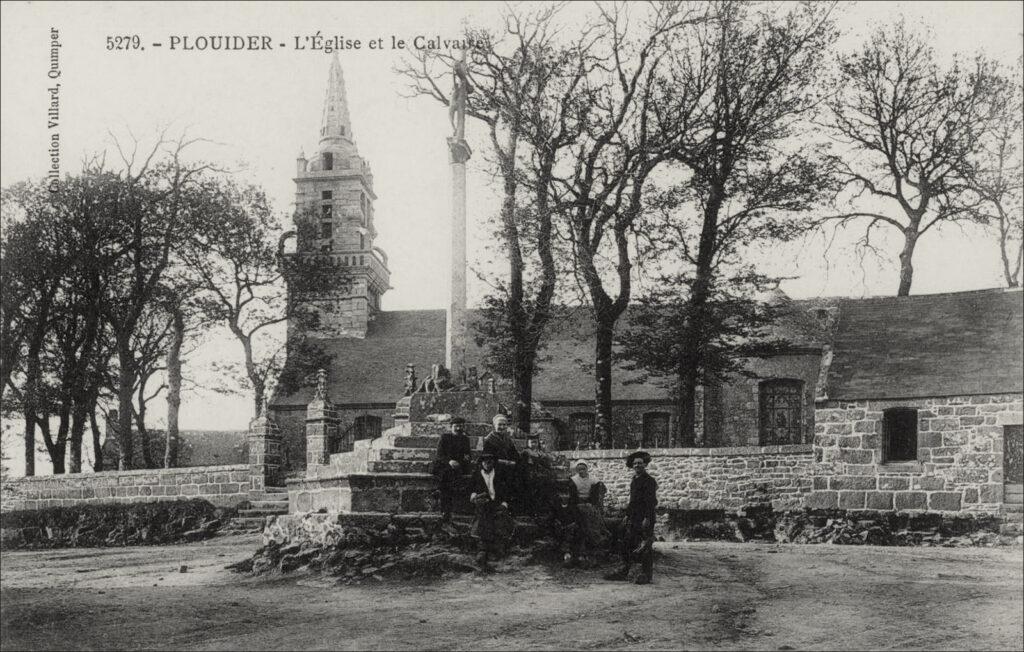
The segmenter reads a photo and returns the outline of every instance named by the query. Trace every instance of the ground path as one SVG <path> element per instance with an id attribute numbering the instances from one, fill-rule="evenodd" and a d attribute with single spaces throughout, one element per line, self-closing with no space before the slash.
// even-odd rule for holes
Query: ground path
<path id="1" fill-rule="evenodd" d="M 550 571 L 540 567 L 490 576 L 463 575 L 436 584 L 339 586 L 313 575 L 252 579 L 223 569 L 253 551 L 257 538 L 248 535 L 179 546 L 3 552 L 0 592 L 0 647 L 7 649 L 519 649 L 1016 649 L 1023 648 L 1022 548 L 890 548 L 845 546 L 706 543 L 660 544 L 653 586 L 635 586 L 602 581 L 600 571 Z"/>

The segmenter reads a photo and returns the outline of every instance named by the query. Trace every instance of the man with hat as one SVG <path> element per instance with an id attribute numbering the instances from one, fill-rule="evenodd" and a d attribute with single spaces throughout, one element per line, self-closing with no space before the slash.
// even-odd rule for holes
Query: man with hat
<path id="1" fill-rule="evenodd" d="M 514 524 L 508 508 L 510 496 L 509 484 L 510 474 L 496 464 L 496 458 L 493 453 L 483 452 L 479 459 L 479 469 L 472 474 L 470 499 L 476 508 L 476 520 L 473 526 L 473 533 L 479 540 L 480 546 L 477 559 L 483 569 L 487 569 L 489 560 L 501 556 L 504 546 L 510 538 Z"/>
<path id="2" fill-rule="evenodd" d="M 439 506 L 444 521 L 450 521 L 452 512 L 454 497 L 458 493 L 463 476 L 469 472 L 472 452 L 469 438 L 465 433 L 465 419 L 456 416 L 451 419 L 449 432 L 441 434 L 432 470 L 438 484 Z"/>
<path id="3" fill-rule="evenodd" d="M 648 584 L 652 581 L 653 565 L 653 547 L 657 483 L 647 472 L 647 466 L 652 458 L 646 451 L 637 450 L 626 458 L 627 467 L 633 468 L 634 476 L 631 482 L 629 500 L 624 521 L 623 554 L 623 568 L 605 577 L 609 580 L 622 581 L 628 580 L 628 572 L 632 562 L 637 559 L 641 565 L 641 573 L 636 577 L 635 584 Z"/>

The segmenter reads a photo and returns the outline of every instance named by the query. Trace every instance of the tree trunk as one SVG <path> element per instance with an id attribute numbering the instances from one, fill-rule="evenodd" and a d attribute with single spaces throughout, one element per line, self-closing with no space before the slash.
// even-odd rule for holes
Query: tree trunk
<path id="1" fill-rule="evenodd" d="M 70 416 L 71 408 L 66 403 L 61 405 L 59 412 L 59 423 L 57 437 L 55 441 L 51 442 L 48 435 L 48 418 L 47 421 L 47 427 L 44 427 L 44 434 L 46 436 L 48 451 L 52 461 L 54 474 L 64 474 L 66 470 L 65 462 L 66 458 L 68 434 L 70 427 Z"/>
<path id="2" fill-rule="evenodd" d="M 35 423 L 34 406 L 30 408 L 27 404 L 23 413 L 24 425 L 25 465 L 25 476 L 30 477 L 35 475 Z"/>
<path id="3" fill-rule="evenodd" d="M 527 351 L 517 352 L 514 379 L 516 400 L 515 413 L 515 420 L 519 430 L 528 435 L 531 429 L 532 413 L 532 383 L 534 370 L 533 365 L 534 355 Z"/>
<path id="4" fill-rule="evenodd" d="M 696 374 L 687 373 L 686 367 L 681 367 L 677 376 L 678 387 L 679 415 L 674 436 L 673 446 L 692 447 L 696 444 L 695 437 L 696 413 L 695 406 L 697 383 Z"/>
<path id="5" fill-rule="evenodd" d="M 595 335 L 595 405 L 596 409 L 595 428 L 595 439 L 605 448 L 613 448 L 612 433 L 612 397 L 611 388 L 613 331 L 614 319 L 610 320 L 599 315 Z"/>
<path id="6" fill-rule="evenodd" d="M 88 410 L 88 404 L 84 401 L 78 400 L 73 403 L 71 419 L 70 446 L 70 473 L 82 473 L 82 449 Z"/>
<path id="7" fill-rule="evenodd" d="M 139 407 L 135 414 L 136 422 L 139 435 L 139 441 L 144 468 L 151 469 L 156 467 L 153 458 L 149 433 L 145 423 L 146 412 L 145 389 L 146 384 L 144 379 L 139 383 L 138 395 Z"/>
<path id="8" fill-rule="evenodd" d="M 916 222 L 904 232 L 904 244 L 901 253 L 899 254 L 900 266 L 900 278 L 897 296 L 908 296 L 910 291 L 913 277 L 913 270 L 912 259 L 918 236 Z"/>
<path id="9" fill-rule="evenodd" d="M 133 453 L 132 428 L 134 372 L 134 359 L 128 339 L 119 337 L 117 343 L 117 349 L 119 365 L 118 390 L 118 418 L 116 432 L 118 447 L 118 470 L 128 470 L 132 468 L 133 462 Z"/>
<path id="10" fill-rule="evenodd" d="M 167 354 L 167 426 L 163 464 L 164 468 L 171 468 L 172 441 L 178 439 L 178 418 L 180 406 L 181 378 L 181 360 L 180 353 L 184 335 L 184 317 L 176 305 L 172 310 L 172 335 Z"/>
<path id="11" fill-rule="evenodd" d="M 96 417 L 96 406 L 94 401 L 89 411 L 90 428 L 92 437 L 94 461 L 93 464 L 93 471 L 98 472 L 102 471 L 104 467 L 103 453 L 100 439 L 101 436 Z"/>
<path id="12" fill-rule="evenodd" d="M 1024 255 L 1024 242 L 1017 246 L 1017 251 L 1012 264 L 1010 250 L 1013 246 L 1013 241 L 1009 234 L 1009 221 L 1002 207 L 997 204 L 997 209 L 999 213 L 999 244 L 1004 276 L 1008 288 L 1017 288 L 1020 284 L 1020 274 L 1022 262 Z"/>

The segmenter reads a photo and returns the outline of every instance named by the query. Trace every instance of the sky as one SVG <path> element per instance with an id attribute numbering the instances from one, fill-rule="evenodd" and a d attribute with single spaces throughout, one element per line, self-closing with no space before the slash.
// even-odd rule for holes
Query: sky
<path id="1" fill-rule="evenodd" d="M 389 47 L 393 36 L 411 43 L 415 37 L 457 38 L 465 21 L 475 25 L 496 25 L 501 3 L 456 2 L 436 3 L 7 3 L 2 3 L 0 77 L 0 185 L 44 175 L 49 164 L 48 89 L 60 82 L 61 173 L 78 170 L 85 156 L 110 148 L 112 136 L 152 140 L 162 128 L 208 139 L 194 153 L 264 187 L 282 215 L 291 210 L 296 156 L 315 151 L 330 57 L 321 52 L 294 49 L 295 39 L 320 34 L 360 40 L 363 48 L 339 52 L 346 80 L 353 130 L 360 153 L 374 168 L 378 244 L 389 256 L 393 288 L 382 299 L 386 310 L 442 308 L 447 300 L 448 209 L 447 110 L 427 99 L 402 97 L 404 82 L 392 71 L 404 53 Z M 931 27 L 940 57 L 980 50 L 1009 64 L 1021 53 L 1022 2 L 863 2 L 841 6 L 839 49 L 855 47 L 873 26 L 906 17 L 909 24 Z M 781 288 L 793 297 L 892 294 L 897 282 L 896 241 L 879 240 L 893 260 L 856 265 L 848 249 L 856 233 L 839 235 L 826 262 L 822 239 L 759 252 L 763 269 L 791 277 Z M 1001 286 L 996 246 L 991 238 L 953 228 L 922 239 L 916 254 L 914 294 Z M 469 260 L 479 267 L 492 257 L 485 219 L 497 210 L 497 193 L 484 171 L 479 153 L 468 163 Z M 182 428 L 244 429 L 251 415 L 248 398 L 198 394 L 186 398 L 181 417 Z M 273 51 L 187 51 L 168 48 L 172 40 L 217 35 L 267 35 L 274 45 Z M 234 343 L 213 336 L 192 359 L 198 364 L 241 354 Z M 144 50 L 107 50 L 108 37 L 138 35 Z M 60 79 L 49 78 L 52 29 L 58 31 Z M 470 274 L 470 304 L 488 290 Z M 470 133 L 470 145 L 483 150 L 479 134 Z M 384 49 L 369 49 L 369 42 L 380 38 Z"/>

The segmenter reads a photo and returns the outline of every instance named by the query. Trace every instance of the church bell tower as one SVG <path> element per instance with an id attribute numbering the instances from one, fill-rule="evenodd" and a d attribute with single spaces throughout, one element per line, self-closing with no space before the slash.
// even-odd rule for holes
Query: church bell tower
<path id="1" fill-rule="evenodd" d="M 371 317 L 381 308 L 380 297 L 389 287 L 390 274 L 385 252 L 374 245 L 375 231 L 373 176 L 369 163 L 360 156 L 353 136 L 342 69 L 336 53 L 331 63 L 317 151 L 310 160 L 303 153 L 297 158 L 295 227 L 297 238 L 295 256 L 300 257 L 302 267 L 315 268 L 317 279 L 326 276 L 328 282 L 316 285 L 316 290 L 293 295 L 305 313 L 316 315 L 311 321 L 290 319 L 289 330 L 304 328 L 307 335 L 317 338 L 365 337 Z M 296 292 L 292 281 L 290 291 Z"/>

